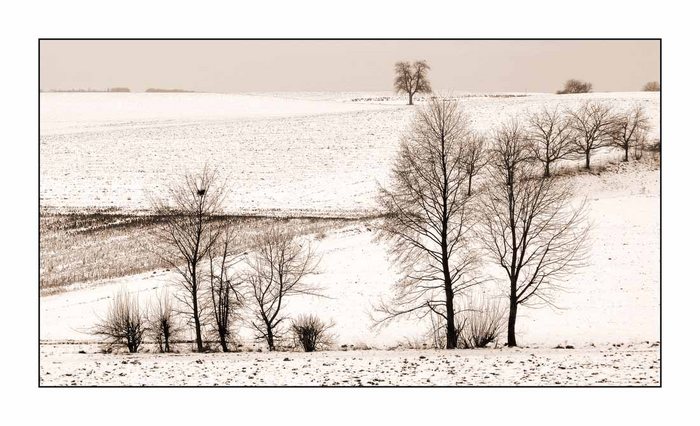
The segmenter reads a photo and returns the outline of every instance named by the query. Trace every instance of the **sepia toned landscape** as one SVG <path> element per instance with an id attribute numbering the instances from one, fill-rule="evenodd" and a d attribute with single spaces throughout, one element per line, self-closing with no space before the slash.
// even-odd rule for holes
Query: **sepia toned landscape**
<path id="1" fill-rule="evenodd" d="M 248 91 L 215 93 L 168 86 L 137 91 L 120 86 L 87 91 L 40 87 L 40 180 L 39 379 L 42 386 L 656 386 L 660 385 L 660 84 L 650 79 L 633 91 L 600 91 L 584 80 L 556 81 L 559 92 L 469 91 L 436 85 L 431 61 L 387 60 L 384 91 Z"/>

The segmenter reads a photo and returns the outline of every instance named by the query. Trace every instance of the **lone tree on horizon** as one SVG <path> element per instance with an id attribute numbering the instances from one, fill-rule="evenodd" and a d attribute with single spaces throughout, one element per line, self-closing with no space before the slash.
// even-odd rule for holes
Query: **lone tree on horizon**
<path id="1" fill-rule="evenodd" d="M 427 78 L 427 73 L 430 67 L 425 60 L 418 60 L 412 64 L 407 61 L 400 61 L 395 64 L 395 73 L 394 88 L 397 93 L 407 93 L 409 97 L 409 101 L 408 105 L 413 105 L 413 98 L 416 93 L 430 93 L 432 90 L 429 80 Z"/>
<path id="2" fill-rule="evenodd" d="M 434 98 L 418 110 L 411 126 L 402 142 L 392 172 L 392 179 L 387 188 L 380 187 L 378 201 L 387 215 L 380 227 L 380 237 L 388 241 L 393 262 L 401 271 L 402 276 L 395 284 L 395 295 L 390 302 L 381 301 L 375 308 L 381 317 L 373 319 L 377 327 L 399 316 L 416 316 L 419 320 L 433 313 L 444 321 L 447 350 L 457 348 L 459 332 L 455 316 L 460 313 L 458 296 L 479 282 L 471 276 L 477 260 L 468 243 L 473 224 L 469 201 L 474 198 L 467 195 L 470 175 L 468 163 L 469 151 L 468 141 L 470 136 L 462 110 L 456 101 Z"/>

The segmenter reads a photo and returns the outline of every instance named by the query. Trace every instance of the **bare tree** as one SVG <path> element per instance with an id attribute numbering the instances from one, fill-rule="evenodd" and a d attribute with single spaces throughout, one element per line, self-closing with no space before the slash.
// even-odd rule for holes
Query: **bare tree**
<path id="1" fill-rule="evenodd" d="M 231 270 L 234 265 L 242 260 L 242 254 L 235 249 L 236 235 L 233 227 L 228 224 L 224 224 L 219 240 L 208 253 L 209 263 L 209 273 L 211 301 L 213 322 L 222 351 L 228 353 L 231 334 L 231 327 L 233 322 L 237 317 L 243 302 L 242 296 L 239 290 L 241 282 L 232 276 Z"/>
<path id="2" fill-rule="evenodd" d="M 429 93 L 432 91 L 430 83 L 427 77 L 427 73 L 430 67 L 425 60 L 419 60 L 412 63 L 405 61 L 400 61 L 395 64 L 395 73 L 394 88 L 397 93 L 407 93 L 409 97 L 409 105 L 413 105 L 413 98 L 416 93 Z"/>
<path id="3" fill-rule="evenodd" d="M 273 225 L 255 240 L 255 248 L 248 260 L 250 271 L 246 279 L 250 296 L 254 304 L 255 318 L 252 322 L 252 326 L 258 333 L 257 338 L 266 341 L 270 351 L 275 351 L 275 340 L 280 337 L 279 326 L 286 318 L 283 313 L 286 298 L 297 295 L 312 295 L 321 296 L 319 288 L 310 285 L 303 280 L 315 270 L 318 264 L 318 260 L 310 245 L 301 241 L 296 240 L 291 233 L 284 231 Z"/>
<path id="4" fill-rule="evenodd" d="M 202 352 L 204 348 L 202 336 L 202 319 L 207 299 L 202 297 L 207 281 L 206 264 L 202 264 L 207 257 L 211 249 L 217 242 L 222 232 L 221 226 L 214 217 L 219 214 L 224 198 L 225 185 L 217 183 L 218 175 L 216 171 L 205 167 L 201 173 L 194 175 L 187 175 L 181 185 L 169 187 L 167 200 L 153 200 L 152 203 L 158 215 L 163 218 L 155 233 L 159 254 L 172 269 L 178 272 L 181 278 L 181 293 L 176 294 L 176 298 L 187 308 L 194 327 L 197 351 Z"/>
<path id="5" fill-rule="evenodd" d="M 592 84 L 588 82 L 584 82 L 576 79 L 570 79 L 565 82 L 564 89 L 557 91 L 557 94 L 567 94 L 584 93 L 588 93 L 592 91 Z"/>
<path id="6" fill-rule="evenodd" d="M 609 145 L 611 139 L 610 136 L 617 118 L 611 106 L 603 103 L 586 101 L 577 109 L 567 111 L 571 126 L 574 131 L 574 146 L 577 153 L 585 156 L 585 167 L 590 170 L 590 160 L 592 153 L 602 147 Z"/>
<path id="7" fill-rule="evenodd" d="M 120 345 L 125 345 L 130 353 L 136 353 L 142 344 L 144 336 L 147 330 L 145 314 L 140 310 L 138 299 L 134 296 L 130 296 L 124 289 L 115 294 L 109 307 L 105 318 L 100 320 L 91 333 L 105 338 L 109 346 Z"/>
<path id="8" fill-rule="evenodd" d="M 467 137 L 466 170 L 469 176 L 467 188 L 467 195 L 468 197 L 472 195 L 472 182 L 474 177 L 480 173 L 483 168 L 488 164 L 488 151 L 486 147 L 486 138 L 482 135 L 471 132 Z"/>
<path id="9" fill-rule="evenodd" d="M 568 158 L 574 150 L 573 141 L 573 133 L 568 118 L 556 107 L 553 111 L 545 107 L 541 111 L 531 114 L 528 118 L 529 131 L 527 136 L 530 138 L 533 156 L 537 160 L 544 166 L 544 176 L 549 177 L 551 173 L 551 166 L 557 161 Z"/>
<path id="10" fill-rule="evenodd" d="M 656 92 L 660 91 L 660 86 L 659 82 L 655 81 L 650 81 L 645 84 L 642 89 L 644 91 L 649 91 Z"/>
<path id="11" fill-rule="evenodd" d="M 631 148 L 643 143 L 646 139 L 646 135 L 649 129 L 649 121 L 645 114 L 642 105 L 636 105 L 635 107 L 623 114 L 619 115 L 612 126 L 611 137 L 612 145 L 617 147 L 623 150 L 625 154 L 624 159 L 625 162 L 629 160 L 629 152 Z"/>
<path id="12" fill-rule="evenodd" d="M 157 297 L 155 302 L 149 310 L 148 317 L 148 327 L 149 333 L 158 346 L 160 352 L 172 352 L 170 344 L 180 334 L 181 329 L 176 317 L 169 292 L 163 289 Z"/>
<path id="13" fill-rule="evenodd" d="M 565 277 L 582 263 L 584 254 L 583 246 L 588 230 L 584 216 L 584 203 L 577 207 L 571 206 L 571 190 L 562 179 L 542 179 L 535 176 L 535 167 L 528 159 L 528 147 L 525 135 L 518 123 L 514 121 L 501 126 L 494 134 L 493 163 L 489 169 L 492 181 L 483 194 L 481 206 L 482 240 L 495 263 L 505 271 L 508 279 L 509 312 L 507 346 L 516 346 L 516 319 L 519 305 L 540 302 L 549 303 L 559 280 Z"/>
<path id="14" fill-rule="evenodd" d="M 456 297 L 467 288 L 476 284 L 476 280 L 469 277 L 476 260 L 468 245 L 469 234 L 473 226 L 468 201 L 468 186 L 470 179 L 468 133 L 464 114 L 456 101 L 434 98 L 418 111 L 408 132 L 403 139 L 392 172 L 392 179 L 388 188 L 379 187 L 379 202 L 387 216 L 380 228 L 380 236 L 391 243 L 394 263 L 402 270 L 403 276 L 395 285 L 394 299 L 389 303 L 382 300 L 376 308 L 380 315 L 375 321 L 376 326 L 402 315 L 414 315 L 421 319 L 432 312 L 445 320 L 446 348 L 451 349 L 457 346 L 457 331 L 455 325 Z"/>

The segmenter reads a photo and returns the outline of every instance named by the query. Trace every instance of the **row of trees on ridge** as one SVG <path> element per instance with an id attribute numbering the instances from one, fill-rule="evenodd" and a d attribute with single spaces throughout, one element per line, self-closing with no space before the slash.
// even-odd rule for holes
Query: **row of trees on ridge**
<path id="1" fill-rule="evenodd" d="M 459 317 L 475 309 L 464 302 L 465 296 L 484 281 L 477 268 L 487 258 L 502 270 L 509 305 L 508 310 L 507 346 L 516 346 L 516 323 L 518 308 L 523 305 L 550 304 L 559 283 L 585 262 L 588 227 L 585 217 L 585 203 L 573 205 L 571 188 L 567 180 L 551 176 L 553 165 L 560 160 L 584 157 L 586 169 L 591 169 L 591 154 L 606 145 L 624 149 L 626 162 L 630 148 L 642 146 L 647 136 L 648 120 L 639 106 L 624 114 L 614 113 L 612 107 L 603 103 L 585 102 L 579 108 L 566 110 L 544 108 L 522 120 L 515 118 L 500 125 L 485 137 L 468 128 L 466 115 L 457 101 L 433 97 L 418 111 L 411 127 L 402 141 L 389 185 L 380 189 L 379 202 L 387 215 L 381 230 L 384 237 L 391 245 L 391 255 L 404 274 L 397 283 L 393 300 L 380 302 L 376 309 L 382 314 L 376 321 L 380 324 L 401 316 L 436 316 L 444 326 L 447 349 L 457 347 L 464 324 Z M 473 194 L 472 181 L 483 170 L 479 194 Z"/>

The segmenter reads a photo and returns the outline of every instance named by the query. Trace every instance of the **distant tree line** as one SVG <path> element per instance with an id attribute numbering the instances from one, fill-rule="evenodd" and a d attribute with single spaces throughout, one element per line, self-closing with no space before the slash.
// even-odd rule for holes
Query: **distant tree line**
<path id="1" fill-rule="evenodd" d="M 196 93 L 193 91 L 180 89 L 154 88 L 149 88 L 145 90 L 145 93 Z"/>
<path id="2" fill-rule="evenodd" d="M 90 89 L 92 88 L 84 89 L 59 89 L 41 90 L 41 92 L 58 93 L 127 93 L 132 91 L 126 87 L 112 87 L 114 88 L 100 89 Z"/>

